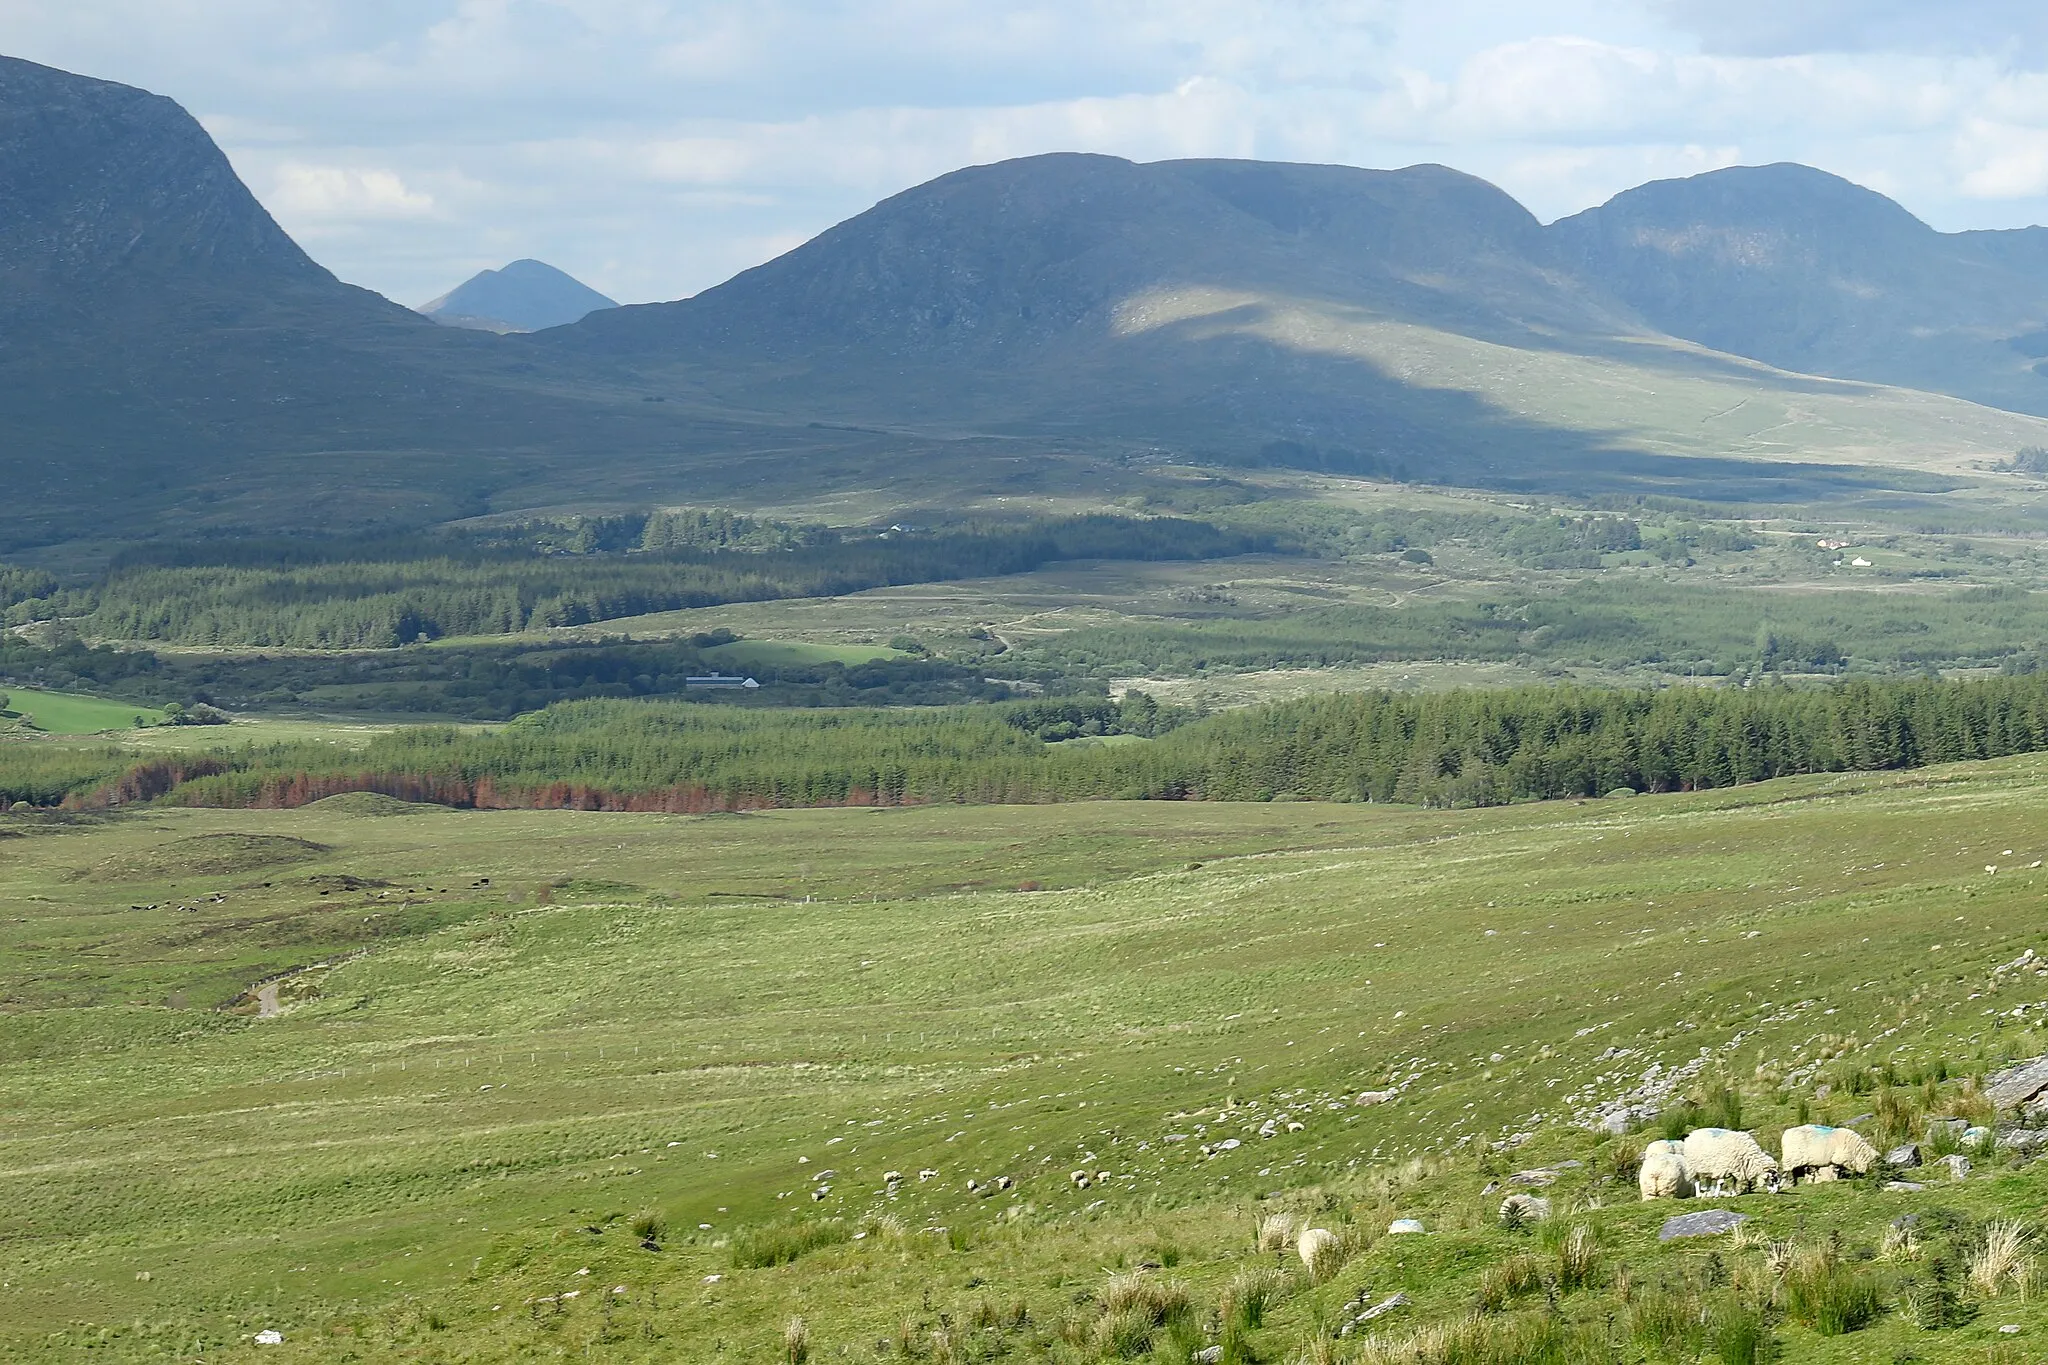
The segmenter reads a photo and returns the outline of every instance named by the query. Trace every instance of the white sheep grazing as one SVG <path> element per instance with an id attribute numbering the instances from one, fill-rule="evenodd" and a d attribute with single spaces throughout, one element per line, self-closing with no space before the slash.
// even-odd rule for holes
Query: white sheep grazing
<path id="1" fill-rule="evenodd" d="M 1802 1174 L 1814 1180 L 1834 1179 L 1844 1172 L 1859 1175 L 1867 1173 L 1879 1154 L 1873 1145 L 1853 1129 L 1809 1124 L 1785 1129 L 1781 1144 L 1781 1168 L 1786 1181 L 1794 1184 Z"/>
<path id="2" fill-rule="evenodd" d="M 1338 1244 L 1337 1236 L 1327 1229 L 1309 1228 L 1300 1233 L 1296 1243 L 1297 1253 L 1304 1265 L 1313 1269 L 1319 1260 L 1333 1254 Z"/>
<path id="3" fill-rule="evenodd" d="M 1092 1183 L 1089 1173 L 1084 1170 L 1075 1170 L 1070 1173 L 1070 1180 L 1077 1189 L 1084 1190 L 1088 1189 Z"/>
<path id="4" fill-rule="evenodd" d="M 1766 1190 L 1774 1192 L 1779 1188 L 1779 1168 L 1776 1159 L 1765 1153 L 1750 1133 L 1717 1128 L 1694 1130 L 1684 1141 L 1684 1161 L 1695 1182 L 1703 1186 L 1702 1192 L 1712 1197 Z"/>
<path id="5" fill-rule="evenodd" d="M 1653 1151 L 1644 1156 L 1639 1169 L 1639 1191 L 1644 1200 L 1664 1198 L 1687 1198 L 1695 1192 L 1690 1171 L 1682 1155 L 1661 1151 Z"/>
<path id="6" fill-rule="evenodd" d="M 1644 1160 L 1656 1155 L 1668 1155 L 1683 1156 L 1684 1150 L 1683 1140 L 1657 1140 L 1649 1143 L 1643 1153 Z"/>

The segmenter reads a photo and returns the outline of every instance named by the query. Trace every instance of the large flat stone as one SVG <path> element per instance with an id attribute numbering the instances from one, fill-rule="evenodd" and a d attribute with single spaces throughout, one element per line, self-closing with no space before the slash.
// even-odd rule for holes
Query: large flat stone
<path id="1" fill-rule="evenodd" d="M 1724 1209 L 1710 1209 L 1668 1218 L 1660 1229 L 1659 1240 L 1666 1241 L 1691 1237 L 1725 1234 L 1748 1220 L 1749 1216 Z"/>
<path id="2" fill-rule="evenodd" d="M 2048 1057 L 2043 1057 L 2002 1070 L 1991 1077 L 1985 1088 L 1986 1095 L 1998 1109 L 2016 1108 L 2048 1090 Z"/>

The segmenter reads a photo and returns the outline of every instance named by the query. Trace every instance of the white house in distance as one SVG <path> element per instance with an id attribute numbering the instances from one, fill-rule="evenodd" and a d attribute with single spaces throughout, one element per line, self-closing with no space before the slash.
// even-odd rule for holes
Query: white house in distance
<path id="1" fill-rule="evenodd" d="M 714 675 L 704 676 L 692 676 L 685 679 L 686 688 L 733 688 L 756 689 L 761 685 L 752 677 Z"/>

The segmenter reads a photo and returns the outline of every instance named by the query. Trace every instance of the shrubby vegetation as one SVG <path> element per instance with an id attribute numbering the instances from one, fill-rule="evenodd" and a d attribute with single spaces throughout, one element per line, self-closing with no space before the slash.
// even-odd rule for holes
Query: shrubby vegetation
<path id="1" fill-rule="evenodd" d="M 1017 573 L 1067 559 L 1205 559 L 1269 547 L 1259 536 L 1180 519 L 1082 516 L 1011 525 L 972 525 L 931 532 L 894 531 L 845 540 L 821 529 L 785 538 L 746 519 L 706 516 L 694 521 L 676 516 L 640 527 L 657 532 L 660 548 L 633 554 L 605 554 L 601 521 L 586 523 L 591 553 L 570 552 L 551 537 L 371 545 L 321 544 L 186 546 L 171 554 L 124 560 L 92 591 L 70 590 L 59 604 L 23 596 L 8 609 L 23 620 L 74 614 L 85 632 L 99 638 L 267 648 L 334 649 L 386 648 L 450 636 L 504 634 L 726 603 L 841 594 L 885 586 Z M 16 594 L 54 584 L 24 579 Z M 575 543 L 578 531 L 563 530 L 559 540 Z"/>
<path id="2" fill-rule="evenodd" d="M 1681 512 L 1649 518 L 1603 512 L 1561 514 L 1508 512 L 1484 506 L 1456 510 L 1385 507 L 1363 510 L 1310 500 L 1262 497 L 1258 491 L 1230 479 L 1211 478 L 1147 499 L 1146 507 L 1198 516 L 1225 528 L 1266 532 L 1304 553 L 1332 557 L 1424 551 L 1455 543 L 1495 553 L 1525 567 L 1543 569 L 1598 569 L 1608 554 L 1647 551 L 1664 562 L 1688 563 L 1696 552 L 1738 552 L 1756 548 L 1758 541 L 1747 532 Z"/>
<path id="3" fill-rule="evenodd" d="M 1815 673 L 1862 662 L 1884 668 L 1925 664 L 1996 664 L 2048 636 L 2048 594 L 2013 588 L 1965 589 L 1934 601 L 1900 595 L 1764 593 L 1634 579 L 1626 584 L 1581 582 L 1560 593 L 1417 603 L 1398 608 L 1338 605 L 1267 618 L 1090 626 L 1035 642 L 1023 653 L 1034 662 L 1064 672 L 1102 676 L 1178 674 L 1209 668 L 1310 667 L 1417 659 L 1524 660 L 1620 668 L 1652 666 L 1687 675 L 1723 676 L 1750 671 Z"/>

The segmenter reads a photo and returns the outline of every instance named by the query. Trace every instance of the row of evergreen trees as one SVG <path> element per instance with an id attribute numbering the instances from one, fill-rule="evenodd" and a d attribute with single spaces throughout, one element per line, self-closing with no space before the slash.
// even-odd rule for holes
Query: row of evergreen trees
<path id="1" fill-rule="evenodd" d="M 1180 725 L 1148 703 L 1021 703 L 926 710 L 758 711 L 683 703 L 579 702 L 548 708 L 487 735 L 429 726 L 396 732 L 353 754 L 314 744 L 250 751 L 230 758 L 227 771 L 179 786 L 172 800 L 209 805 L 288 805 L 357 789 L 456 805 L 689 811 L 808 805 L 1052 801 L 1106 798 L 1261 800 L 1290 797 L 1454 805 L 1723 787 L 1794 774 L 1896 768 L 2048 750 L 2048 675 L 1966 681 L 1856 680 L 1825 687 L 1627 691 L 1571 687 L 1331 696 L 1231 712 Z M 1050 744 L 1040 737 L 1080 731 L 1102 735 L 1164 733 L 1152 743 Z"/>

